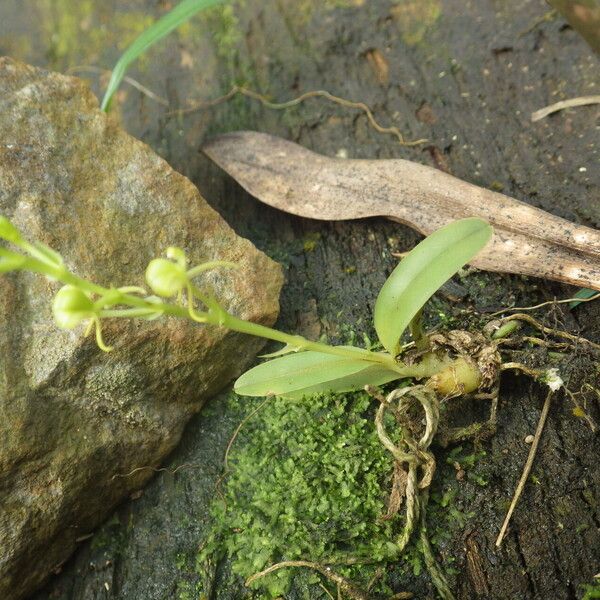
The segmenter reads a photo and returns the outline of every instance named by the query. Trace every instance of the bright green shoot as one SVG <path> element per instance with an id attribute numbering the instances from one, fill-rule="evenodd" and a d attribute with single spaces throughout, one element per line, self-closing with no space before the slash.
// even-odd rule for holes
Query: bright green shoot
<path id="1" fill-rule="evenodd" d="M 108 86 L 101 104 L 101 110 L 108 112 L 113 97 L 120 85 L 130 65 L 141 55 L 157 42 L 194 16 L 197 12 L 221 3 L 224 0 L 183 0 L 179 4 L 146 30 L 130 45 L 117 62 L 112 72 Z"/>
<path id="2" fill-rule="evenodd" d="M 11 271 L 29 271 L 38 273 L 63 284 L 53 300 L 53 315 L 58 326 L 68 330 L 87 323 L 87 332 L 95 330 L 98 347 L 110 352 L 102 336 L 102 324 L 105 319 L 120 318 L 154 319 L 164 316 L 183 318 L 202 324 L 217 326 L 284 343 L 284 349 L 271 355 L 270 360 L 248 371 L 237 380 L 234 390 L 241 395 L 299 397 L 319 392 L 341 392 L 362 389 L 366 384 L 375 386 L 403 378 L 428 378 L 451 369 L 453 373 L 465 371 L 449 355 L 422 350 L 418 359 L 404 362 L 400 359 L 400 339 L 411 320 L 419 319 L 423 305 L 443 283 L 476 254 L 489 240 L 492 230 L 488 224 L 478 219 L 465 219 L 447 225 L 419 244 L 394 271 L 381 290 L 375 309 L 375 326 L 382 343 L 390 352 L 376 352 L 354 347 L 328 345 L 243 320 L 227 312 L 213 295 L 196 282 L 206 271 L 219 268 L 235 268 L 234 264 L 218 260 L 190 267 L 184 252 L 178 248 L 167 248 L 166 257 L 153 259 L 146 268 L 145 279 L 153 294 L 138 286 L 106 288 L 81 278 L 67 269 L 60 255 L 42 244 L 28 242 L 9 220 L 0 215 L 0 238 L 8 242 L 8 247 L 0 247 L 0 273 Z M 477 386 L 478 373 L 467 373 L 467 380 L 461 383 L 467 391 Z"/>
<path id="3" fill-rule="evenodd" d="M 413 319 L 419 319 L 421 310 L 427 301 L 441 286 L 482 249 L 491 237 L 492 228 L 485 222 L 475 217 L 454 222 L 440 229 L 417 245 L 401 262 L 392 273 L 380 291 L 375 307 L 375 327 L 380 341 L 390 354 L 378 354 L 394 360 L 396 368 L 390 369 L 387 363 L 376 369 L 359 357 L 342 361 L 332 361 L 325 355 L 315 352 L 294 356 L 283 356 L 253 368 L 238 379 L 234 389 L 240 395 L 264 395 L 271 393 L 276 395 L 297 396 L 319 392 L 341 392 L 359 389 L 367 384 L 377 385 L 405 377 L 427 378 L 447 367 L 447 360 L 426 352 L 420 361 L 407 367 L 399 360 L 401 337 Z M 283 350 L 293 352 L 299 349 L 291 346 Z"/>

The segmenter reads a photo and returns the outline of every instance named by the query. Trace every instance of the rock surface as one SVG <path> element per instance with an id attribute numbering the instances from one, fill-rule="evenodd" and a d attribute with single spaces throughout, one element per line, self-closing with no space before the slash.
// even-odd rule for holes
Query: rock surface
<path id="1" fill-rule="evenodd" d="M 70 555 L 77 543 L 106 517 L 116 504 L 143 485 L 178 442 L 187 420 L 214 394 L 243 369 L 261 345 L 262 341 L 213 328 L 206 328 L 174 320 L 107 323 L 105 337 L 116 349 L 105 355 L 81 331 L 61 332 L 53 324 L 49 304 L 59 285 L 28 274 L 0 276 L 0 568 L 0 597 L 15 600 L 31 592 Z M 280 268 L 246 240 L 238 237 L 206 203 L 189 180 L 175 172 L 147 146 L 128 135 L 98 109 L 97 100 L 81 81 L 5 59 L 0 59 L 0 213 L 9 216 L 30 239 L 38 239 L 60 251 L 71 270 L 105 285 L 141 285 L 146 262 L 172 244 L 184 247 L 193 262 L 217 258 L 238 262 L 240 270 L 217 273 L 210 279 L 216 293 L 229 310 L 245 318 L 271 325 L 278 313 L 278 297 L 282 281 Z"/>

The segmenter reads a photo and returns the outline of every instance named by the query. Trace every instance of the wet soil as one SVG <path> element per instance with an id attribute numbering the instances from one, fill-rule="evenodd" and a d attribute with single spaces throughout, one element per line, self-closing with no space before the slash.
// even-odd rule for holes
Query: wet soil
<path id="1" fill-rule="evenodd" d="M 340 342 L 364 333 L 374 338 L 370 317 L 377 291 L 396 262 L 392 253 L 408 250 L 419 238 L 412 230 L 380 219 L 340 223 L 322 223 L 289 216 L 259 204 L 203 156 L 199 147 L 213 134 L 240 129 L 253 129 L 283 136 L 324 154 L 371 158 L 402 157 L 444 169 L 468 181 L 503 192 L 575 222 L 600 228 L 598 106 L 567 110 L 531 124 L 530 112 L 562 99 L 599 93 L 598 58 L 561 17 L 538 21 L 549 9 L 542 0 L 327 0 L 245 0 L 236 11 L 219 9 L 192 21 L 141 60 L 129 74 L 167 102 L 168 107 L 124 84 L 116 106 L 125 129 L 144 141 L 196 183 L 206 198 L 238 232 L 285 266 L 287 282 L 282 297 L 280 328 Z M 497 435 L 486 444 L 487 486 L 466 489 L 461 500 L 467 521 L 456 526 L 447 552 L 455 558 L 453 588 L 458 598 L 569 600 L 582 597 L 582 588 L 600 569 L 599 440 L 562 396 L 553 405 L 533 473 L 502 549 L 495 551 L 494 542 L 529 448 L 523 439 L 534 431 L 545 391 L 524 377 L 504 377 Z M 35 600 L 148 599 L 194 598 L 194 559 L 209 524 L 207 515 L 225 446 L 240 417 L 228 415 L 219 396 L 189 426 L 180 446 L 143 493 L 126 504 L 62 566 Z M 76 0 L 4 0 L 0 5 L 0 53 L 60 71 L 83 65 L 110 68 L 125 44 L 171 4 L 163 0 L 109 0 L 99 3 Z M 540 280 L 479 272 L 458 280 L 435 298 L 427 312 L 430 323 L 458 324 L 470 311 L 491 312 L 502 306 L 530 304 L 554 297 L 569 297 L 574 289 Z M 394 139 L 371 130 L 363 114 L 316 100 L 284 112 L 272 111 L 244 98 L 183 117 L 169 111 L 224 94 L 233 83 L 246 85 L 277 100 L 288 100 L 307 90 L 320 89 L 369 104 L 383 125 L 395 124 L 410 138 L 428 137 L 429 142 L 417 148 L 401 148 Z M 590 303 L 570 312 L 563 308 L 549 315 L 568 329 L 600 342 L 600 303 Z M 410 589 L 419 598 L 435 598 L 426 572 L 398 582 L 399 589 Z M 215 598 L 244 598 L 242 588 L 224 584 Z M 598 384 L 597 362 L 586 359 L 584 375 Z M 101 91 L 103 75 L 84 71 L 95 91 Z M 598 400 L 589 399 L 588 411 L 598 419 Z"/>

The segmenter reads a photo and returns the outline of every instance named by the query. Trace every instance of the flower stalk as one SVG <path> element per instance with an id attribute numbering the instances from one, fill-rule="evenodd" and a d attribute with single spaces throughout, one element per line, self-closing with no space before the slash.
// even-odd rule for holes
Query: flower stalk
<path id="1" fill-rule="evenodd" d="M 152 259 L 146 269 L 145 278 L 152 294 L 137 286 L 107 288 L 80 277 L 69 271 L 60 255 L 43 244 L 28 242 L 7 218 L 0 216 L 0 237 L 20 251 L 0 247 L 0 273 L 19 270 L 38 273 L 63 284 L 53 301 L 53 313 L 57 325 L 64 329 L 72 329 L 83 323 L 87 323 L 87 333 L 95 330 L 97 344 L 103 351 L 111 351 L 102 338 L 102 324 L 105 319 L 122 318 L 139 318 L 150 320 L 165 316 L 185 319 L 283 343 L 286 347 L 276 355 L 307 352 L 340 358 L 342 369 L 350 368 L 351 374 L 370 369 L 377 377 L 386 381 L 403 378 L 428 378 L 445 370 L 456 373 L 453 360 L 448 355 L 428 352 L 422 347 L 419 359 L 408 364 L 387 352 L 375 352 L 357 347 L 335 346 L 309 340 L 299 335 L 288 334 L 266 326 L 241 319 L 224 309 L 215 297 L 198 286 L 194 281 L 208 271 L 219 268 L 238 268 L 234 263 L 217 260 L 209 261 L 190 268 L 184 250 L 174 247 L 167 248 L 166 257 Z"/>

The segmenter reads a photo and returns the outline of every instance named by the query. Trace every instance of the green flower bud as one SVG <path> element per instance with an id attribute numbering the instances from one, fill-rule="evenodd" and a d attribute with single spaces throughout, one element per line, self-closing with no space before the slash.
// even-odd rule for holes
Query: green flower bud
<path id="1" fill-rule="evenodd" d="M 9 219 L 1 215 L 0 216 L 0 237 L 10 242 L 16 243 L 21 241 L 21 235 L 18 229 L 13 225 Z"/>
<path id="2" fill-rule="evenodd" d="M 168 298 L 174 296 L 182 290 L 186 285 L 188 281 L 185 268 L 178 264 L 166 259 L 159 258 L 151 261 L 146 270 L 146 280 L 153 292 L 159 296 Z"/>
<path id="3" fill-rule="evenodd" d="M 55 321 L 60 328 L 65 329 L 72 329 L 84 320 L 94 316 L 94 304 L 87 294 L 75 286 L 70 285 L 66 285 L 59 290 L 54 299 L 52 308 Z"/>

